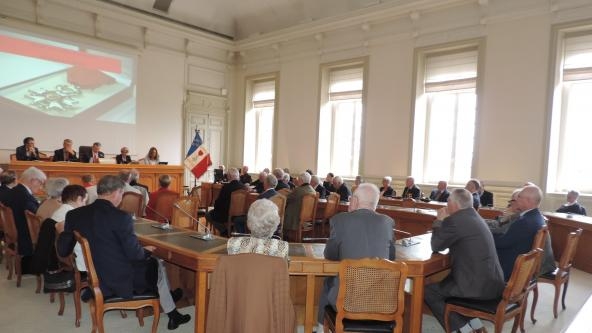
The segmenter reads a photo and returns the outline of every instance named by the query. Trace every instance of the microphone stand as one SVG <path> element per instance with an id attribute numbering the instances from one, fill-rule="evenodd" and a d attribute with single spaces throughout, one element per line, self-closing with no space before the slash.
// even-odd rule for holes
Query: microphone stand
<path id="1" fill-rule="evenodd" d="M 165 224 L 160 223 L 158 224 L 152 225 L 152 227 L 157 228 L 163 230 L 169 230 L 173 229 L 170 224 L 168 218 L 167 218 L 160 213 L 154 209 L 148 206 L 145 207 L 160 217 L 164 219 Z"/>
<path id="2" fill-rule="evenodd" d="M 205 234 L 190 235 L 190 237 L 206 241 L 209 241 L 214 239 L 210 229 L 205 225 L 203 224 L 180 206 L 177 202 L 173 206 L 181 211 L 184 215 L 188 216 L 191 220 L 204 228 L 206 232 Z"/>

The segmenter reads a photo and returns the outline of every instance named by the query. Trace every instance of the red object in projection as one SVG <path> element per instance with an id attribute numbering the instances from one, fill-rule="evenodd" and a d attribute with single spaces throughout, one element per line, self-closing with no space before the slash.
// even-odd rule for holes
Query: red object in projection
<path id="1" fill-rule="evenodd" d="M 74 66 L 67 71 L 68 82 L 74 85 L 78 86 L 83 89 L 94 89 L 106 84 L 111 84 L 115 83 L 115 79 L 97 70 L 78 66 Z"/>
<path id="2" fill-rule="evenodd" d="M 38 43 L 36 42 L 23 40 L 16 38 L 0 35 L 0 52 L 4 52 L 14 54 L 73 65 L 96 70 L 101 70 L 120 74 L 122 70 L 121 61 L 117 59 L 104 56 L 89 54 L 85 52 L 66 49 L 60 47 Z"/>

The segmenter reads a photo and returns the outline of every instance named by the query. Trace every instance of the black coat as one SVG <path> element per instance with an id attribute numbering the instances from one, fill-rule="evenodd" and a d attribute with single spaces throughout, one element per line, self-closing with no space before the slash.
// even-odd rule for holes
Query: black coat
<path id="1" fill-rule="evenodd" d="M 414 199 L 419 199 L 421 195 L 421 191 L 419 187 L 418 186 L 414 184 L 411 188 L 405 187 L 402 194 L 402 198 L 407 198 L 410 196 L 409 195 Z"/>
<path id="2" fill-rule="evenodd" d="M 7 202 L 7 206 L 12 209 L 18 235 L 18 250 L 20 255 L 26 256 L 30 256 L 33 254 L 33 250 L 31 238 L 29 232 L 25 214 L 25 210 L 28 210 L 35 214 L 39 206 L 38 201 L 32 196 L 24 185 L 19 184 L 10 190 Z"/>
<path id="3" fill-rule="evenodd" d="M 116 163 L 119 164 L 128 164 L 132 161 L 130 156 L 128 155 L 127 154 L 124 160 L 121 154 L 118 155 L 116 155 Z"/>
<path id="4" fill-rule="evenodd" d="M 222 186 L 219 195 L 214 204 L 214 208 L 211 214 L 215 221 L 222 223 L 226 223 L 228 219 L 228 215 L 230 206 L 231 196 L 232 192 L 246 188 L 244 184 L 237 180 L 234 180 Z"/>
<path id="5" fill-rule="evenodd" d="M 20 161 L 28 161 L 39 160 L 39 153 L 38 148 L 34 147 L 34 154 L 30 156 L 27 156 L 26 152 L 26 148 L 24 145 L 16 148 L 16 159 Z"/>
<path id="6" fill-rule="evenodd" d="M 64 156 L 64 150 L 63 148 L 54 151 L 54 155 L 52 160 L 55 162 L 60 161 L 70 161 L 75 162 L 73 161 L 78 161 L 78 159 L 76 155 L 76 152 L 71 153 L 67 153 L 66 152 L 67 156 Z"/>

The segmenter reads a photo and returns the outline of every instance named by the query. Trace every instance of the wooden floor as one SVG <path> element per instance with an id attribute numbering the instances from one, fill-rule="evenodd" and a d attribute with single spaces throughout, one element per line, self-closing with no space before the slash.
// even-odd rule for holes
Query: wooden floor
<path id="1" fill-rule="evenodd" d="M 25 276 L 21 287 L 17 288 L 14 280 L 10 281 L 6 280 L 6 271 L 3 264 L 0 268 L 0 332 L 38 333 L 43 332 L 78 333 L 90 331 L 90 319 L 88 313 L 88 305 L 83 304 L 83 315 L 80 329 L 74 326 L 74 310 L 71 295 L 67 295 L 65 313 L 61 317 L 57 315 L 58 308 L 57 304 L 50 304 L 48 295 L 34 293 L 35 279 L 30 276 Z M 568 326 L 587 299 L 592 293 L 592 275 L 574 269 L 567 296 L 567 309 L 560 312 L 558 319 L 553 319 L 551 305 L 552 307 L 553 288 L 549 285 L 541 285 L 539 300 L 536 313 L 537 322 L 534 326 L 530 321 L 526 321 L 526 331 L 530 333 L 560 333 Z M 122 319 L 116 311 L 107 314 L 105 320 L 106 332 L 149 332 L 152 321 L 151 317 L 146 318 L 145 327 L 140 328 L 133 313 L 129 313 L 128 318 Z M 439 333 L 444 332 L 432 316 L 424 316 L 424 322 L 423 333 Z M 193 332 L 194 319 L 181 327 L 174 332 Z M 167 317 L 163 314 L 159 326 L 159 332 L 167 332 Z M 194 314 L 193 307 L 179 309 L 183 313 Z M 511 324 L 507 323 L 503 332 L 510 332 Z M 592 314 L 587 327 L 592 327 Z M 485 327 L 492 328 L 487 322 Z M 302 333 L 302 326 L 298 329 Z"/>

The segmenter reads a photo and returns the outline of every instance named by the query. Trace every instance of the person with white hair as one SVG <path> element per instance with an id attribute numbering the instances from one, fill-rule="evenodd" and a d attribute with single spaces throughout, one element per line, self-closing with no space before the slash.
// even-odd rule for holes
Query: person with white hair
<path id="1" fill-rule="evenodd" d="M 334 192 L 338 193 L 340 196 L 340 201 L 343 202 L 348 202 L 351 195 L 351 192 L 343 180 L 341 176 L 337 176 L 333 178 L 333 184 Z"/>
<path id="2" fill-rule="evenodd" d="M 396 192 L 392 187 L 391 185 L 392 181 L 392 177 L 388 176 L 384 176 L 382 182 L 382 187 L 378 190 L 380 190 L 380 196 L 383 197 L 392 197 L 396 196 Z"/>
<path id="3" fill-rule="evenodd" d="M 278 192 L 274 189 L 277 185 L 278 181 L 274 175 L 273 174 L 269 174 L 264 178 L 263 183 L 263 190 L 259 195 L 257 199 L 269 199 L 274 196 L 278 194 Z"/>
<path id="4" fill-rule="evenodd" d="M 566 196 L 567 202 L 555 211 L 561 213 L 583 215 L 587 215 L 585 207 L 578 203 L 577 200 L 579 196 L 579 192 L 574 190 L 570 190 Z"/>
<path id="5" fill-rule="evenodd" d="M 450 193 L 448 190 L 448 185 L 447 181 L 442 180 L 438 182 L 437 188 L 431 191 L 430 196 L 429 195 L 430 200 L 441 202 L 447 202 Z"/>
<path id="6" fill-rule="evenodd" d="M 295 233 L 300 227 L 300 213 L 302 205 L 302 200 L 305 194 L 316 194 L 316 192 L 310 185 L 311 175 L 306 172 L 302 172 L 296 180 L 298 186 L 287 196 L 284 221 L 284 234 L 290 234 L 290 239 L 295 239 Z"/>
<path id="7" fill-rule="evenodd" d="M 415 183 L 414 177 L 410 176 L 406 178 L 406 180 L 405 187 L 402 194 L 402 198 L 405 199 L 405 198 L 418 199 L 421 197 L 421 190 Z"/>
<path id="8" fill-rule="evenodd" d="M 244 253 L 254 253 L 285 258 L 287 259 L 289 247 L 288 243 L 279 239 L 273 238 L 273 236 L 279 226 L 280 218 L 277 205 L 271 201 L 266 199 L 258 199 L 249 208 L 247 216 L 247 224 L 251 233 L 249 237 L 233 237 L 228 240 L 227 249 L 229 255 Z"/>
<path id="9" fill-rule="evenodd" d="M 361 183 L 353 195 L 347 212 L 340 213 L 332 217 L 330 221 L 330 236 L 325 246 L 324 255 L 326 259 L 338 261 L 346 259 L 375 258 L 375 257 L 393 260 L 395 256 L 393 230 L 395 224 L 392 218 L 375 212 L 379 199 L 380 192 L 376 185 L 369 183 Z M 319 303 L 318 311 L 319 331 L 322 326 L 325 307 L 330 304 L 335 307 L 339 287 L 339 277 L 326 277 Z"/>
<path id="10" fill-rule="evenodd" d="M 42 202 L 37 211 L 36 214 L 40 219 L 42 221 L 52 216 L 55 211 L 62 205 L 61 198 L 63 189 L 70 184 L 67 178 L 51 178 L 47 180 L 45 188 L 48 197 Z"/>
<path id="11" fill-rule="evenodd" d="M 319 193 L 319 199 L 326 199 L 327 195 L 327 192 L 325 188 L 321 183 L 320 185 L 320 179 L 318 176 L 314 175 L 312 175 L 310 185 L 314 188 L 317 193 Z"/>
<path id="12" fill-rule="evenodd" d="M 237 190 L 246 189 L 246 186 L 239 181 L 239 171 L 235 168 L 230 168 L 227 173 L 227 177 L 229 182 L 224 184 L 220 191 L 218 197 L 214 203 L 214 209 L 205 214 L 206 220 L 213 224 L 214 228 L 218 230 L 221 236 L 229 236 L 229 231 L 226 227 L 226 223 L 228 219 L 228 215 L 231 202 L 231 193 Z M 239 232 L 243 232 L 245 230 L 236 230 Z"/>
<path id="13" fill-rule="evenodd" d="M 476 179 L 471 179 L 465 184 L 465 189 L 469 191 L 472 195 L 473 199 L 473 207 L 477 210 L 478 210 L 481 204 L 479 193 L 480 186 L 480 182 Z"/>
<path id="14" fill-rule="evenodd" d="M 495 248 L 493 237 L 486 224 L 479 214 L 472 208 L 473 200 L 471 193 L 464 189 L 454 189 L 449 196 L 447 206 L 438 210 L 436 220 L 433 224 L 433 231 L 431 239 L 431 247 L 433 251 L 438 252 L 449 248 L 449 254 L 453 258 L 451 270 L 447 277 L 440 282 L 425 286 L 425 302 L 441 325 L 445 327 L 444 316 L 447 297 L 455 297 L 486 301 L 500 298 L 505 287 L 502 271 Z M 471 332 L 482 329 L 484 324 L 478 319 L 472 319 L 452 312 L 449 316 L 449 323 L 452 331 Z"/>
<path id="15" fill-rule="evenodd" d="M 33 195 L 41 190 L 47 178 L 45 174 L 39 169 L 35 167 L 30 167 L 21 173 L 19 184 L 12 189 L 6 203 L 12 210 L 18 234 L 18 250 L 20 255 L 27 257 L 33 255 L 33 248 L 31 238 L 29 232 L 25 215 L 25 209 L 35 214 L 39 206 L 37 199 Z"/>
<path id="16" fill-rule="evenodd" d="M 280 168 L 275 168 L 272 172 L 272 173 L 276 178 L 278 181 L 277 185 L 275 189 L 277 191 L 278 191 L 285 188 L 288 189 L 290 189 L 290 187 L 287 183 L 283 182 L 284 174 L 285 174 L 283 170 Z"/>
<path id="17" fill-rule="evenodd" d="M 538 186 L 534 185 L 528 185 L 523 188 L 518 195 L 516 202 L 519 210 L 521 211 L 520 216 L 508 229 L 505 233 L 493 235 L 497 252 L 504 275 L 506 281 L 510 278 L 516 258 L 521 254 L 527 253 L 531 250 L 532 244 L 538 230 L 544 226 L 544 218 L 538 208 L 542 199 L 542 192 Z"/>
<path id="18" fill-rule="evenodd" d="M 261 194 L 264 190 L 264 183 L 265 179 L 268 175 L 268 173 L 264 171 L 261 171 L 258 176 L 258 179 L 252 182 L 250 186 L 254 186 L 254 190 L 258 193 Z"/>

